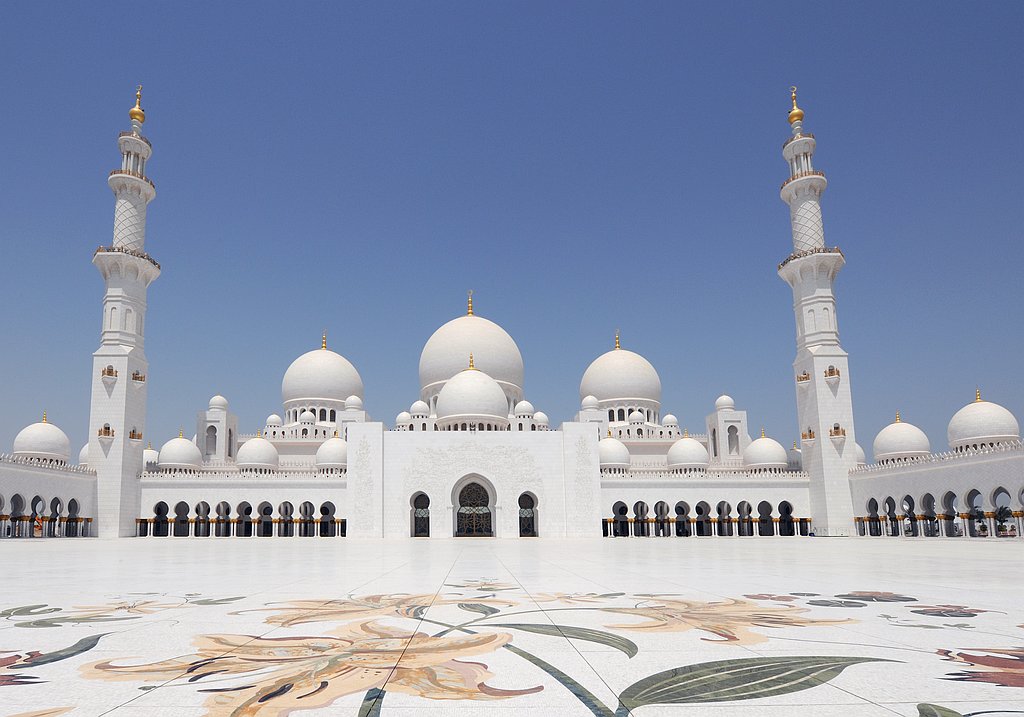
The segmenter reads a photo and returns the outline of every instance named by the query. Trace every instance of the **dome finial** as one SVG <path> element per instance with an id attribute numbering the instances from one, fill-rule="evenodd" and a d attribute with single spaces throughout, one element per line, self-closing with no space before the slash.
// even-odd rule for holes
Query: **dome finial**
<path id="1" fill-rule="evenodd" d="M 339 435 L 338 430 L 334 430 L 333 435 L 333 437 L 337 438 Z"/>
<path id="2" fill-rule="evenodd" d="M 257 438 L 262 438 L 261 431 L 258 427 L 256 435 Z"/>
<path id="3" fill-rule="evenodd" d="M 142 85 L 140 84 L 137 88 L 135 105 L 129 112 L 130 119 L 137 121 L 141 124 L 145 122 L 145 114 L 141 107 L 141 99 Z"/>
<path id="4" fill-rule="evenodd" d="M 47 415 L 45 410 L 44 409 L 42 416 L 42 423 L 47 423 Z"/>
<path id="5" fill-rule="evenodd" d="M 152 443 L 150 440 L 147 444 L 147 450 L 152 450 Z"/>
<path id="6" fill-rule="evenodd" d="M 468 292 L 467 307 L 467 316 L 474 316 L 473 305 L 473 291 L 471 288 Z"/>
<path id="7" fill-rule="evenodd" d="M 788 120 L 791 125 L 802 120 L 804 116 L 803 110 L 798 107 L 796 94 L 797 90 L 797 86 L 791 86 L 790 90 L 791 94 L 792 106 L 788 116 Z"/>
<path id="8" fill-rule="evenodd" d="M 982 400 L 981 396 L 980 387 L 976 387 L 976 395 L 975 402 L 981 402 Z"/>
<path id="9" fill-rule="evenodd" d="M 761 432 L 760 436 L 761 438 L 765 438 L 765 430 L 763 426 L 761 428 Z"/>
<path id="10" fill-rule="evenodd" d="M 179 438 L 183 438 L 183 429 L 181 428 L 179 428 Z"/>
<path id="11" fill-rule="evenodd" d="M 621 348 L 620 341 L 620 333 L 619 329 L 616 329 L 615 334 L 615 349 L 619 349 Z"/>
<path id="12" fill-rule="evenodd" d="M 610 427 L 607 430 L 607 437 L 610 438 L 612 437 L 612 433 Z"/>
<path id="13" fill-rule="evenodd" d="M 901 417 L 899 409 L 898 411 L 897 409 L 895 417 L 895 421 L 896 423 L 900 423 L 901 421 Z"/>
<path id="14" fill-rule="evenodd" d="M 684 438 L 688 438 L 689 437 L 688 428 L 684 428 L 684 432 L 683 436 Z"/>
<path id="15" fill-rule="evenodd" d="M 793 442 L 793 447 L 792 445 L 793 450 L 796 450 L 797 448 L 797 442 L 795 439 Z"/>
<path id="16" fill-rule="evenodd" d="M 322 342 L 321 349 L 326 351 L 327 347 L 327 340 L 326 342 L 327 333 L 326 328 L 322 333 Z"/>
<path id="17" fill-rule="evenodd" d="M 469 355 L 469 363 L 468 370 L 476 370 L 474 363 L 474 357 L 472 351 Z"/>

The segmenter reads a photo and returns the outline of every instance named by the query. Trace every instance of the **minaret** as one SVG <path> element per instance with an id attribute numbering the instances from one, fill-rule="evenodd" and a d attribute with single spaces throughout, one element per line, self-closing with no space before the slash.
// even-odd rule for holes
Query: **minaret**
<path id="1" fill-rule="evenodd" d="M 833 282 L 846 260 L 839 248 L 826 246 L 819 198 L 827 185 L 824 173 L 813 168 L 812 159 L 816 147 L 814 135 L 803 132 L 803 111 L 797 105 L 795 86 L 791 91 L 792 107 L 789 114 L 792 135 L 783 146 L 783 156 L 790 168 L 790 177 L 781 185 L 781 197 L 790 207 L 794 252 L 778 266 L 778 274 L 792 287 L 797 331 L 797 354 L 793 365 L 802 444 L 802 465 L 810 476 L 810 506 L 815 533 L 819 535 L 848 535 L 852 533 L 854 512 L 849 484 L 849 473 L 856 465 L 855 432 L 847 354 L 840 345 Z"/>
<path id="2" fill-rule="evenodd" d="M 160 275 L 160 265 L 144 251 L 147 204 L 155 197 L 155 184 L 144 173 L 152 150 L 150 142 L 140 133 L 146 117 L 141 107 L 141 89 L 139 85 L 134 108 L 129 111 L 131 130 L 119 134 L 118 144 L 122 157 L 121 166 L 110 173 L 107 182 L 116 196 L 112 245 L 98 247 L 92 259 L 105 281 L 100 347 L 94 352 L 89 441 L 89 467 L 97 471 L 97 526 L 99 537 L 135 536 L 135 521 L 140 509 L 139 475 L 143 467 L 143 440 L 146 411 L 147 362 L 144 352 L 144 325 L 148 285 Z"/>

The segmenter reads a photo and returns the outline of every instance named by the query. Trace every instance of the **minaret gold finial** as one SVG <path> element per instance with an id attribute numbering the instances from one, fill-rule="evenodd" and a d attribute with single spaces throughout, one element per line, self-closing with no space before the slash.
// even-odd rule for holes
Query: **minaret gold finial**
<path id="1" fill-rule="evenodd" d="M 42 423 L 47 423 L 47 415 L 45 409 L 43 412 L 42 419 Z"/>
<path id="2" fill-rule="evenodd" d="M 137 121 L 141 124 L 145 122 L 145 114 L 141 107 L 141 98 L 142 86 L 141 84 L 137 86 L 136 99 L 136 104 L 129 112 L 130 119 Z"/>
<path id="3" fill-rule="evenodd" d="M 620 341 L 620 332 L 617 328 L 615 334 L 615 344 L 614 348 L 616 349 L 620 349 L 621 348 Z"/>
<path id="4" fill-rule="evenodd" d="M 322 342 L 321 349 L 326 351 L 327 347 L 327 340 L 326 342 L 327 333 L 325 329 L 322 334 Z"/>
<path id="5" fill-rule="evenodd" d="M 469 355 L 469 363 L 468 370 L 476 370 L 474 363 L 474 357 L 472 351 Z"/>
<path id="6" fill-rule="evenodd" d="M 788 120 L 791 125 L 802 120 L 804 117 L 804 111 L 797 106 L 797 97 L 796 99 L 797 87 L 792 85 L 790 89 L 791 93 L 792 107 L 788 116 Z"/>
<path id="7" fill-rule="evenodd" d="M 981 396 L 980 387 L 976 387 L 976 395 L 975 402 L 981 402 L 982 400 Z"/>
<path id="8" fill-rule="evenodd" d="M 467 307 L 467 316 L 474 316 L 473 305 L 473 292 L 472 288 L 468 292 Z"/>
<path id="9" fill-rule="evenodd" d="M 147 450 L 152 450 L 152 443 L 150 440 L 147 444 Z"/>
<path id="10" fill-rule="evenodd" d="M 896 423 L 900 423 L 901 421 L 901 417 L 899 409 L 898 411 L 897 409 L 895 417 L 895 421 Z"/>
<path id="11" fill-rule="evenodd" d="M 183 429 L 179 428 L 179 438 L 183 438 Z"/>
<path id="12" fill-rule="evenodd" d="M 764 427 L 761 427 L 761 432 L 760 436 L 761 438 L 765 438 L 765 431 Z"/>

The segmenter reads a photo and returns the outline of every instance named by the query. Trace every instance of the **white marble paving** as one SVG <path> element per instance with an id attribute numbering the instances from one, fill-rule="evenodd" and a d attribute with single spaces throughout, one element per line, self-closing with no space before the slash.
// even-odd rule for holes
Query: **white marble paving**
<path id="1" fill-rule="evenodd" d="M 666 715 L 918 716 L 924 702 L 942 707 L 941 716 L 1024 714 L 1024 613 L 1015 585 L 1023 564 L 1019 540 L 718 538 L 700 539 L 529 540 L 171 539 L 0 541 L 0 559 L 8 571 L 0 586 L 0 715 L 154 716 L 388 715 L 579 715 L 595 717 Z M 631 703 L 630 685 L 680 667 Z"/>

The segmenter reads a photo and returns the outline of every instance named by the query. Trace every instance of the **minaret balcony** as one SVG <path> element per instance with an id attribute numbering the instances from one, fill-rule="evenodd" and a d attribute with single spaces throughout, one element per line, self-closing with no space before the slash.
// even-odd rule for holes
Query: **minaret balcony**
<path id="1" fill-rule="evenodd" d="M 129 434 L 129 439 L 133 441 L 142 441 L 143 437 L 142 433 L 134 429 L 132 429 Z"/>
<path id="2" fill-rule="evenodd" d="M 101 442 L 109 443 L 114 439 L 115 435 L 115 430 L 108 425 L 110 424 L 106 424 L 98 430 L 98 436 Z"/>
<path id="3" fill-rule="evenodd" d="M 132 381 L 139 385 L 146 383 L 146 375 L 138 371 L 134 371 L 132 375 Z"/>
<path id="4" fill-rule="evenodd" d="M 151 188 L 155 189 L 155 185 L 153 181 L 140 173 L 128 170 L 116 169 L 109 173 L 108 177 L 121 176 L 126 176 L 141 180 L 147 183 Z"/>
<path id="5" fill-rule="evenodd" d="M 102 369 L 100 375 L 102 382 L 108 387 L 112 386 L 117 382 L 118 372 L 111 366 L 109 365 Z"/>
<path id="6" fill-rule="evenodd" d="M 798 180 L 810 177 L 818 177 L 824 180 L 825 176 L 824 172 L 820 170 L 808 170 L 806 171 L 802 171 L 795 174 L 786 180 L 780 185 L 780 189 L 784 188 L 791 183 Z"/>
<path id="7" fill-rule="evenodd" d="M 783 149 L 793 142 L 798 140 L 805 139 L 815 139 L 815 135 L 812 133 L 806 133 L 802 132 L 798 134 L 790 137 L 783 143 L 782 147 Z"/>
<path id="8" fill-rule="evenodd" d="M 829 366 L 824 372 L 825 381 L 831 386 L 835 386 L 840 381 L 841 375 L 840 370 L 833 366 Z"/>
<path id="9" fill-rule="evenodd" d="M 808 427 L 808 430 L 801 433 L 801 437 L 802 441 L 806 443 L 810 443 L 816 440 L 816 435 L 814 430 Z"/>
<path id="10" fill-rule="evenodd" d="M 796 381 L 798 386 L 805 387 L 811 382 L 811 376 L 806 370 L 796 376 Z"/>
<path id="11" fill-rule="evenodd" d="M 118 134 L 119 139 L 123 137 L 129 137 L 140 140 L 151 148 L 153 147 L 149 139 L 144 136 L 135 132 L 131 131 L 123 131 Z M 806 134 L 802 136 L 814 136 Z"/>

